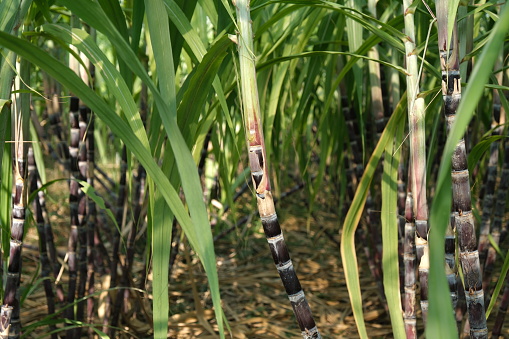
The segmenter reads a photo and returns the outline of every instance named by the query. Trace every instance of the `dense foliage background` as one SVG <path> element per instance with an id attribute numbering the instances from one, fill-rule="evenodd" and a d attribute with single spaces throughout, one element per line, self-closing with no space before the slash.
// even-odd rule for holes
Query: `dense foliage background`
<path id="1" fill-rule="evenodd" d="M 248 325 L 236 333 L 229 325 L 237 314 L 223 302 L 218 264 L 226 257 L 224 246 L 216 261 L 217 243 L 231 243 L 232 256 L 258 257 L 252 241 L 261 234 L 248 163 L 248 139 L 244 124 L 247 114 L 242 105 L 238 48 L 239 24 L 235 5 L 225 0 L 34 0 L 3 0 L 0 4 L 0 152 L 1 165 L 0 220 L 2 231 L 3 287 L 2 321 L 16 318 L 31 295 L 44 288 L 48 315 L 10 328 L 27 336 L 125 336 L 146 337 L 193 336 L 179 327 L 171 332 L 180 309 L 170 304 L 169 295 L 177 292 L 169 281 L 178 266 L 193 272 L 200 261 L 209 288 L 192 292 L 199 325 L 204 335 L 241 337 L 253 329 Z M 494 328 L 496 310 L 503 310 L 502 289 L 508 267 L 505 213 L 509 149 L 505 147 L 507 100 L 507 71 L 509 10 L 504 1 L 399 2 L 395 1 L 254 0 L 249 4 L 255 44 L 248 54 L 254 61 L 268 172 L 276 201 L 295 189 L 303 191 L 289 204 L 282 204 L 281 223 L 299 213 L 299 221 L 291 229 L 305 240 L 287 243 L 291 254 L 319 253 L 324 241 L 334 244 L 327 255 L 342 261 L 340 280 L 346 279 L 348 306 L 344 314 L 353 314 L 359 336 L 368 337 L 359 276 L 371 272 L 371 284 L 377 284 L 376 307 L 386 311 L 394 337 L 408 337 L 402 315 L 418 317 L 418 332 L 423 331 L 421 313 L 406 314 L 404 264 L 415 239 L 405 244 L 405 222 L 412 223 L 412 207 L 405 212 L 405 199 L 417 167 L 408 158 L 423 160 L 424 198 L 429 206 L 429 308 L 426 329 L 429 338 L 451 338 L 462 333 L 467 316 L 460 300 L 454 318 L 446 274 L 458 284 L 458 294 L 484 290 L 489 332 Z M 463 279 L 465 268 L 453 264 L 461 249 L 446 253 L 444 236 L 453 239 L 454 229 L 448 225 L 451 213 L 451 157 L 465 130 L 472 209 L 478 235 L 484 283 L 482 288 Z M 448 48 L 459 55 L 461 101 L 454 124 L 448 124 L 442 112 L 442 87 L 447 85 L 440 41 L 450 41 Z M 20 267 L 20 254 L 34 249 L 40 256 L 40 265 Z M 319 327 L 330 321 L 313 302 L 326 300 L 314 295 L 309 301 Z M 298 333 L 297 326 L 268 336 L 287 337 Z M 497 234 L 479 226 L 500 221 Z M 323 336 L 351 335 L 326 327 Z M 412 116 L 416 101 L 422 106 L 421 117 Z M 421 133 L 420 145 L 414 139 L 417 127 Z M 329 221 L 326 225 L 320 222 L 325 210 Z M 444 270 L 446 254 L 453 265 Z M 213 309 L 215 320 L 203 316 Z M 28 242 L 21 253 L 24 233 Z M 264 291 L 272 299 L 274 290 Z"/>

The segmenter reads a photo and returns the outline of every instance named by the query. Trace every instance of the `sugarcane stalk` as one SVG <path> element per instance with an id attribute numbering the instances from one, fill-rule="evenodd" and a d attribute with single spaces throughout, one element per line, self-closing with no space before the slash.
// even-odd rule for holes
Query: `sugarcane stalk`
<path id="1" fill-rule="evenodd" d="M 54 278 L 57 279 L 59 275 L 61 266 L 58 261 L 56 247 L 55 247 L 53 231 L 47 209 L 46 208 L 45 194 L 43 190 L 39 190 L 37 199 L 42 211 L 44 220 L 44 237 L 46 240 L 46 245 L 48 257 L 53 273 Z M 57 302 L 61 304 L 65 303 L 65 293 L 62 284 L 56 283 L 55 286 Z M 41 188 L 42 184 L 38 177 L 37 184 L 37 188 Z"/>
<path id="2" fill-rule="evenodd" d="M 45 228 L 45 221 L 41 204 L 37 196 L 33 201 L 33 213 L 35 217 L 36 224 L 39 240 L 39 246 L 41 269 L 41 277 L 43 282 L 49 316 L 55 313 L 55 305 L 54 294 L 50 277 L 51 266 L 47 252 Z M 30 147 L 28 151 L 28 172 L 30 185 L 30 189 L 32 192 L 38 189 L 38 172 L 35 161 L 32 147 Z M 49 328 L 50 332 L 56 330 L 56 326 L 50 323 Z M 53 339 L 57 339 L 57 334 L 52 332 L 51 337 Z"/>
<path id="3" fill-rule="evenodd" d="M 125 144 L 122 149 L 122 156 L 120 169 L 119 194 L 118 192 L 117 208 L 115 216 L 118 225 L 124 225 L 125 209 L 127 194 L 127 152 Z M 121 235 L 118 230 L 113 230 L 113 248 L 111 266 L 110 271 L 111 273 L 110 288 L 117 286 L 119 282 L 117 270 L 119 262 L 120 247 Z M 112 337 L 114 337 L 115 331 L 115 327 L 117 324 L 119 318 L 119 314 L 114 312 L 116 302 L 109 293 L 108 302 L 108 306 L 104 321 L 105 326 L 103 329 Z M 116 298 L 121 298 L 120 293 L 117 293 Z"/>
<path id="4" fill-rule="evenodd" d="M 492 338 L 499 338 L 502 333 L 502 330 L 509 305 L 509 275 L 506 275 L 506 283 L 501 301 L 499 307 L 493 328 L 492 333 Z"/>
<path id="5" fill-rule="evenodd" d="M 78 244 L 79 248 L 78 257 L 78 268 L 79 272 L 77 290 L 77 298 L 82 300 L 85 295 L 87 278 L 87 230 L 86 228 L 88 223 L 87 216 L 87 212 L 88 200 L 86 194 L 80 189 L 79 193 L 78 212 L 78 220 L 79 224 L 78 233 Z M 80 134 L 78 160 L 79 176 L 80 180 L 87 180 L 88 172 L 88 162 L 87 157 L 88 153 L 87 148 L 87 140 L 91 135 L 87 132 L 90 109 L 85 106 L 81 106 L 79 110 L 79 126 Z M 83 300 L 78 303 L 76 313 L 76 319 L 82 323 L 84 319 L 84 313 L 86 302 L 87 301 Z M 76 335 L 79 339 L 81 335 L 82 328 L 78 327 L 76 330 Z"/>
<path id="6" fill-rule="evenodd" d="M 35 110 L 31 110 L 31 117 L 32 125 L 34 128 L 38 137 L 39 141 L 42 145 L 41 145 L 46 153 L 50 155 L 55 163 L 61 163 L 61 160 L 59 156 L 48 139 L 48 135 L 43 127 Z M 48 106 L 50 105 L 45 105 Z"/>
<path id="7" fill-rule="evenodd" d="M 490 152 L 484 187 L 484 192 L 479 239 L 479 244 L 478 248 L 481 268 L 485 265 L 489 244 L 489 237 L 494 201 L 495 188 L 497 179 L 497 175 L 499 154 L 499 141 L 495 140 L 490 146 Z M 493 96 L 492 119 L 492 136 L 502 135 L 503 130 L 501 124 L 505 119 L 501 105 L 500 96 L 498 90 L 493 90 Z M 495 64 L 495 70 L 502 68 L 503 62 L 502 63 L 503 55 L 501 52 Z M 503 72 L 496 73 L 497 85 L 502 85 L 503 76 Z M 491 278 L 489 274 L 483 274 L 485 281 Z M 487 285 L 483 282 L 483 290 Z"/>
<path id="8" fill-rule="evenodd" d="M 454 221 L 458 238 L 459 255 L 464 277 L 464 287 L 470 326 L 470 337 L 475 338 L 487 338 L 487 328 L 484 304 L 484 294 L 482 284 L 482 275 L 480 267 L 474 220 L 472 210 L 470 192 L 469 173 L 467 165 L 467 154 L 464 139 L 458 142 L 452 158 L 452 182 Z M 442 92 L 448 132 L 455 119 L 457 108 L 461 99 L 461 83 L 459 65 L 459 54 L 456 22 L 454 26 L 451 41 L 448 41 L 448 14 L 449 2 L 445 0 L 436 0 L 438 31 L 438 40 L 442 72 Z"/>
<path id="9" fill-rule="evenodd" d="M 57 153 L 62 164 L 65 170 L 70 170 L 70 161 L 69 148 L 67 142 L 67 136 L 62 126 L 61 117 L 61 107 L 58 95 L 54 94 L 51 101 L 46 105 L 53 108 L 47 110 L 53 112 L 49 117 L 51 135 L 56 136 L 58 141 L 57 148 Z"/>
<path id="10" fill-rule="evenodd" d="M 30 93 L 20 93 L 15 95 L 13 102 L 12 116 L 14 141 L 13 146 L 13 178 L 14 190 L 11 223 L 10 250 L 8 262 L 8 268 L 4 291 L 4 296 L 2 307 L 0 326 L 0 338 L 19 338 L 21 331 L 19 288 L 22 262 L 21 258 L 28 193 L 27 170 L 28 131 L 30 115 Z M 30 71 L 29 62 L 22 60 L 18 65 L 19 69 L 19 76 L 15 81 L 15 88 L 26 91 L 28 88 L 30 76 Z M 20 81 L 21 76 L 25 82 Z"/>
<path id="11" fill-rule="evenodd" d="M 382 93 L 380 69 L 380 64 L 373 61 L 368 61 L 368 65 L 369 73 L 372 107 L 374 118 L 377 137 L 378 140 L 385 127 L 386 121 L 385 121 L 383 101 Z M 376 7 L 377 0 L 368 0 L 368 8 L 374 18 L 377 18 Z M 368 57 L 378 61 L 379 58 L 379 54 L 377 46 L 375 46 L 368 51 Z"/>
<path id="12" fill-rule="evenodd" d="M 116 186 L 116 182 L 108 176 L 108 174 L 104 172 L 101 167 L 96 165 L 94 168 L 98 173 L 102 175 L 104 179 L 108 182 L 109 186 L 105 184 L 102 184 L 105 189 L 111 190 Z M 99 179 L 97 176 L 94 178 Z"/>
<path id="13" fill-rule="evenodd" d="M 413 0 L 404 0 L 403 2 L 405 29 L 406 38 L 404 43 L 405 47 L 407 71 L 408 118 L 409 122 L 410 142 L 410 154 L 411 188 L 414 201 L 414 213 L 416 232 L 416 248 L 417 260 L 419 267 L 419 277 L 421 288 L 421 292 L 420 301 L 423 319 L 426 325 L 428 305 L 428 281 L 429 269 L 428 234 L 429 230 L 428 219 L 428 208 L 426 194 L 426 168 L 425 133 L 424 119 L 425 109 L 424 99 L 418 96 L 419 92 L 419 75 L 415 37 L 414 15 L 415 7 L 412 7 Z"/>
<path id="14" fill-rule="evenodd" d="M 78 230 L 80 226 L 79 217 L 80 187 L 78 180 L 80 179 L 79 164 L 79 145 L 80 139 L 79 116 L 79 99 L 76 97 L 71 97 L 69 118 L 70 128 L 70 141 L 69 146 L 70 164 L 70 181 L 69 185 L 70 189 L 69 201 L 70 209 L 70 231 L 67 250 L 69 282 L 68 286 L 67 303 L 72 304 L 74 303 L 77 286 L 77 274 L 78 270 L 77 263 Z M 66 318 L 72 320 L 76 320 L 75 316 L 74 307 L 67 307 L 65 314 Z M 75 334 L 75 329 L 69 329 L 66 336 L 73 337 Z"/>
<path id="15" fill-rule="evenodd" d="M 456 252 L 456 238 L 454 234 L 454 226 L 453 228 L 454 219 L 455 218 L 451 217 L 450 222 L 446 230 L 445 241 L 445 266 L 446 276 L 448 281 L 451 299 L 453 310 L 455 310 L 458 303 L 458 295 L 457 290 L 458 282 L 458 278 L 456 274 L 456 260 L 455 256 Z"/>
<path id="16" fill-rule="evenodd" d="M 252 27 L 248 0 L 234 0 L 233 3 L 236 9 L 239 32 L 236 38 L 238 46 L 240 70 L 240 86 L 246 135 L 251 173 L 257 199 L 258 209 L 264 229 L 275 264 L 289 298 L 303 338 L 321 338 L 307 301 L 294 268 L 278 221 L 271 190 L 268 167 L 268 161 L 266 157 L 256 78 L 255 61 Z"/>
<path id="17" fill-rule="evenodd" d="M 412 339 L 417 338 L 416 317 L 416 266 L 415 243 L 415 227 L 413 213 L 413 201 L 412 192 L 408 190 L 405 205 L 405 221 L 406 219 L 404 238 L 404 269 L 405 273 L 404 286 L 404 318 L 405 330 L 407 339 Z"/>
<path id="18" fill-rule="evenodd" d="M 145 184 L 146 172 L 140 164 L 138 167 L 138 171 L 135 182 L 133 203 L 135 204 L 133 214 L 132 226 L 127 239 L 126 262 L 123 269 L 123 286 L 126 287 L 130 287 L 131 282 L 130 278 L 134 261 L 135 249 L 135 242 L 138 231 L 143 222 L 142 213 L 142 209 L 144 205 L 145 197 L 143 188 Z M 124 314 L 127 310 L 126 308 L 129 303 L 131 293 L 130 289 L 127 288 L 123 291 L 124 299 L 123 303 L 124 307 Z"/>
<path id="19" fill-rule="evenodd" d="M 44 238 L 44 244 L 40 245 L 41 250 L 44 245 L 48 266 L 43 268 L 48 269 L 53 273 L 55 280 L 59 275 L 60 269 L 60 265 L 58 261 L 56 247 L 55 248 L 54 237 L 49 216 L 46 207 L 46 202 L 44 190 L 39 190 L 34 200 L 38 200 L 36 205 L 34 201 L 34 207 L 38 231 L 43 233 L 39 236 L 41 242 Z M 30 178 L 31 190 L 40 189 L 43 185 L 37 168 L 35 162 L 33 164 L 35 171 L 34 178 Z M 62 284 L 55 284 L 56 294 L 56 298 L 59 303 L 63 304 L 65 300 L 65 295 Z M 29 164 L 28 170 L 30 175 L 31 161 L 35 161 L 35 159 L 31 159 L 32 148 L 29 148 L 28 158 Z M 38 216 L 38 210 L 40 209 L 42 220 L 42 230 L 39 228 L 41 220 L 37 220 Z M 36 182 L 32 182 L 33 179 Z"/>
<path id="20" fill-rule="evenodd" d="M 370 271 L 377 285 L 379 298 L 386 308 L 387 306 L 385 299 L 382 276 L 381 263 L 380 242 L 381 238 L 378 227 L 374 225 L 375 218 L 374 213 L 373 200 L 368 192 L 368 197 L 366 203 L 366 208 L 368 212 L 366 218 L 366 223 L 363 223 L 361 227 L 357 229 L 357 234 L 361 240 Z M 349 196 L 353 198 L 358 183 L 364 172 L 364 164 L 363 166 L 359 127 L 355 115 L 355 110 L 348 104 L 348 100 L 344 95 L 341 100 L 342 112 L 345 117 L 352 157 L 349 162 L 350 165 L 347 174 L 351 179 L 348 183 L 348 188 Z"/>
<path id="21" fill-rule="evenodd" d="M 96 215 L 97 212 L 95 203 L 92 199 L 88 199 L 88 216 L 86 240 L 86 254 L 87 276 L 87 292 L 89 296 L 87 300 L 87 312 L 86 319 L 87 323 L 94 323 L 95 299 L 92 295 L 95 293 L 95 256 L 94 235 L 95 231 Z M 88 166 L 87 183 L 92 187 L 94 187 L 94 176 L 95 154 L 95 149 L 94 130 L 95 126 L 93 114 L 91 112 L 89 119 L 88 130 L 89 136 L 87 139 L 87 156 Z M 89 337 L 93 337 L 94 333 L 93 328 L 89 328 Z"/>
<path id="22" fill-rule="evenodd" d="M 495 245 L 499 245 L 501 241 L 502 225 L 505 212 L 506 201 L 509 188 L 509 143 L 506 142 L 504 152 L 504 161 L 500 177 L 500 180 L 495 201 L 495 207 L 493 213 L 493 219 L 491 225 L 490 225 L 492 240 Z M 493 246 L 489 246 L 487 250 L 486 260 L 485 262 L 483 278 L 483 289 L 488 291 L 495 261 L 497 254 L 495 249 Z"/>

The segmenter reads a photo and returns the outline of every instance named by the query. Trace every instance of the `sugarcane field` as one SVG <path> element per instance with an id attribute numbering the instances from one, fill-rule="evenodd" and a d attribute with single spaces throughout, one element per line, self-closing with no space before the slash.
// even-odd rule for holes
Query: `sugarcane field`
<path id="1" fill-rule="evenodd" d="M 509 6 L 505 0 L 127 0 L 0 0 L 0 339 L 43 338 L 59 339 L 100 338 L 248 339 L 395 338 L 400 339 L 509 338 L 509 207 Z"/>

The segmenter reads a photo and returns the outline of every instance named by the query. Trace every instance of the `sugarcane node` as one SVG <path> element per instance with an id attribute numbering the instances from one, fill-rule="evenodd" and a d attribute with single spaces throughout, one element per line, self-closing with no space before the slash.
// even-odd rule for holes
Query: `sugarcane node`
<path id="1" fill-rule="evenodd" d="M 404 15 L 406 16 L 407 15 L 413 15 L 415 12 L 415 8 L 411 7 L 408 7 L 405 11 Z"/>

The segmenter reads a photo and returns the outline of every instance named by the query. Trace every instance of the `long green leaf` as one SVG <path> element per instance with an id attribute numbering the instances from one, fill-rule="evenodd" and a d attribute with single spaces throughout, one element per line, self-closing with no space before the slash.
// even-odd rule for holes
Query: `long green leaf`
<path id="1" fill-rule="evenodd" d="M 83 30 L 72 28 L 68 26 L 52 24 L 42 26 L 44 30 L 56 36 L 64 41 L 77 47 L 79 51 L 84 53 L 90 61 L 94 64 L 96 71 L 100 73 L 102 77 L 105 81 L 108 89 L 118 101 L 124 113 L 131 128 L 147 150 L 150 150 L 148 138 L 137 106 L 127 85 L 120 73 L 96 44 L 93 38 Z"/>
<path id="2" fill-rule="evenodd" d="M 186 82 L 179 92 L 183 92 L 182 99 L 178 108 L 178 122 L 187 143 L 190 148 L 195 140 L 195 135 L 197 131 L 199 118 L 208 97 L 211 92 L 210 90 L 213 82 L 216 78 L 221 64 L 227 54 L 227 51 L 233 43 L 228 37 L 225 36 L 212 45 L 207 53 L 186 80 Z"/>
<path id="3" fill-rule="evenodd" d="M 260 71 L 275 64 L 281 63 L 285 61 L 296 59 L 305 58 L 311 58 L 316 56 L 339 55 L 351 56 L 358 59 L 362 59 L 376 62 L 388 67 L 390 67 L 396 70 L 402 74 L 407 75 L 405 68 L 380 59 L 374 59 L 367 56 L 348 52 L 328 51 L 313 51 L 309 52 L 303 52 L 298 54 L 292 55 L 287 55 L 280 57 L 276 57 L 258 65 L 257 66 L 257 71 Z"/>
<path id="4" fill-rule="evenodd" d="M 468 169 L 471 173 L 475 167 L 479 162 L 482 157 L 485 153 L 490 147 L 492 143 L 504 138 L 504 136 L 498 135 L 494 135 L 483 139 L 473 147 L 471 151 L 468 156 Z"/>
<path id="5" fill-rule="evenodd" d="M 171 44 L 169 37 L 169 31 L 161 28 L 170 26 L 163 0 L 148 0 L 145 2 L 147 14 L 150 18 L 149 23 L 149 32 L 155 59 L 158 70 L 158 77 L 160 81 L 160 91 L 169 110 L 162 112 L 161 117 L 164 126 L 168 134 L 173 153 L 175 157 L 186 199 L 192 218 L 195 222 L 195 232 L 200 232 L 195 239 L 196 245 L 195 249 L 203 264 L 209 281 L 217 321 L 221 338 L 224 338 L 224 323 L 220 300 L 218 279 L 214 252 L 212 235 L 205 205 L 203 201 L 203 195 L 196 165 L 181 133 L 177 124 L 177 114 L 175 84 L 175 77 Z"/>
<path id="6" fill-rule="evenodd" d="M 353 200 L 345 218 L 342 230 L 341 251 L 341 256 L 345 273 L 346 281 L 354 316 L 359 334 L 363 338 L 367 338 L 367 334 L 364 321 L 363 312 L 363 303 L 361 295 L 358 266 L 355 245 L 355 232 L 361 217 L 366 200 L 369 188 L 377 166 L 388 142 L 393 140 L 399 125 L 402 124 L 406 110 L 406 95 L 404 95 L 396 108 L 367 164 L 366 169 L 360 181 Z"/>
<path id="7" fill-rule="evenodd" d="M 45 71 L 51 76 L 78 95 L 116 135 L 120 137 L 126 145 L 135 155 L 153 179 L 155 184 L 159 189 L 164 198 L 186 233 L 190 242 L 197 252 L 206 269 L 216 273 L 215 280 L 213 274 L 209 274 L 211 290 L 216 299 L 219 299 L 219 290 L 215 262 L 215 258 L 210 231 L 210 225 L 207 220 L 203 224 L 203 218 L 192 221 L 181 201 L 178 194 L 169 182 L 167 178 L 152 158 L 148 151 L 126 123 L 71 70 L 37 47 L 27 42 L 0 31 L 0 44 L 25 58 Z M 193 168 L 189 172 L 197 172 L 188 149 L 184 146 L 179 151 L 181 156 L 186 151 L 191 160 Z M 221 312 L 218 318 L 222 320 L 222 310 L 215 300 L 216 312 Z M 189 198 L 188 202 L 192 215 L 193 199 L 190 195 L 186 194 Z M 201 193 L 195 195 L 194 199 L 201 199 Z"/>
<path id="8" fill-rule="evenodd" d="M 404 127 L 405 123 L 401 122 L 397 127 L 393 141 L 388 142 L 385 149 L 384 166 L 381 186 L 382 194 L 381 220 L 382 224 L 382 239 L 383 243 L 382 262 L 384 291 L 389 309 L 393 333 L 395 338 L 406 338 L 405 330 L 402 315 L 402 310 L 400 288 L 398 241 L 398 217 L 397 213 L 398 183 L 398 168 L 401 156 L 401 145 L 403 137 Z"/>
<path id="9" fill-rule="evenodd" d="M 206 52 L 206 49 L 198 35 L 185 15 L 173 0 L 164 0 L 166 10 L 170 18 L 182 35 L 199 61 L 201 61 Z M 213 82 L 213 86 L 216 91 L 218 98 L 220 104 L 227 122 L 231 135 L 235 136 L 235 131 L 229 112 L 221 82 L 217 76 Z M 230 8 L 228 8 L 229 14 L 230 12 Z"/>

